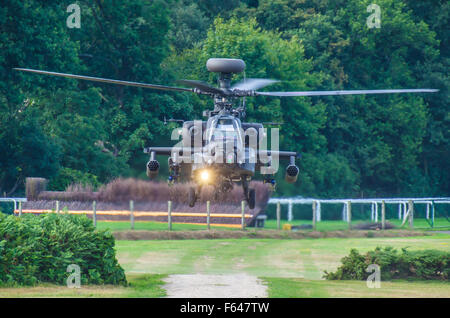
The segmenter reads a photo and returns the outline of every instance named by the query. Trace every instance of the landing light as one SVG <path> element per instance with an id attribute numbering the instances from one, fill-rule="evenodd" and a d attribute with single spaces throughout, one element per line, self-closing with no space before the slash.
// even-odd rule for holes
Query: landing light
<path id="1" fill-rule="evenodd" d="M 205 170 L 201 172 L 200 177 L 202 181 L 208 181 L 210 177 L 209 172 L 206 170 Z"/>

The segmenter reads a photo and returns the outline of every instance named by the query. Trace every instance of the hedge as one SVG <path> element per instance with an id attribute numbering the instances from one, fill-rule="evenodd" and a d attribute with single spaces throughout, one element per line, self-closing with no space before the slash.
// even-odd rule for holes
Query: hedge
<path id="1" fill-rule="evenodd" d="M 425 250 L 409 251 L 404 247 L 400 253 L 392 247 L 388 247 L 382 248 L 378 247 L 374 250 L 362 255 L 355 249 L 350 250 L 350 255 L 341 259 L 342 265 L 333 273 L 325 272 L 324 278 L 331 280 L 366 280 L 373 272 L 366 272 L 367 267 L 371 264 L 376 264 L 380 266 L 381 280 L 404 279 L 412 279 L 441 280 L 448 281 L 450 276 L 450 252 L 437 250 Z"/>
<path id="2" fill-rule="evenodd" d="M 108 231 L 97 231 L 92 224 L 92 221 L 85 216 L 51 213 L 38 216 L 32 215 L 25 215 L 20 218 L 12 215 L 0 214 L 0 285 L 33 285 L 43 282 L 47 282 L 64 285 L 70 274 L 67 270 L 68 265 L 75 264 L 80 267 L 81 279 L 81 284 L 103 284 L 126 285 L 127 281 L 123 270 L 117 261 L 114 248 L 115 242 L 113 237 Z"/>

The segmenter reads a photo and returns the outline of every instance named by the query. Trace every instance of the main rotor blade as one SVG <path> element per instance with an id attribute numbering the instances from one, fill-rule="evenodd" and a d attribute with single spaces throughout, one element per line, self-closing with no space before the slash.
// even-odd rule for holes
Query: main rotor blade
<path id="1" fill-rule="evenodd" d="M 269 79 L 249 78 L 244 80 L 243 80 L 234 85 L 233 85 L 231 89 L 246 90 L 256 90 L 275 83 L 280 81 L 277 80 Z"/>
<path id="2" fill-rule="evenodd" d="M 63 73 L 51 72 L 47 71 L 30 69 L 20 68 L 14 68 L 14 70 L 22 71 L 40 74 L 56 76 L 85 80 L 99 82 L 114 84 L 129 86 L 140 87 L 152 89 L 164 90 L 175 91 L 186 91 L 193 92 L 193 90 L 191 89 L 176 87 L 160 85 L 135 82 L 117 80 L 86 76 L 78 75 Z"/>
<path id="3" fill-rule="evenodd" d="M 196 88 L 204 92 L 215 94 L 223 95 L 226 94 L 224 91 L 218 88 L 211 86 L 208 84 L 204 82 L 196 80 L 179 80 L 176 82 L 182 84 Z"/>
<path id="4" fill-rule="evenodd" d="M 351 90 L 329 91 L 310 91 L 288 92 L 255 92 L 254 91 L 255 95 L 272 96 L 286 97 L 303 96 L 318 96 L 341 95 L 349 95 L 372 94 L 381 94 L 404 93 L 430 93 L 440 91 L 437 89 L 384 89 L 382 90 Z"/>

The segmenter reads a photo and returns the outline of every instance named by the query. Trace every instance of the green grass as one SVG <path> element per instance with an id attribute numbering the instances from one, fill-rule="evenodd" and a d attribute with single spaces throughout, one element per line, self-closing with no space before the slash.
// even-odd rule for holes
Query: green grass
<path id="1" fill-rule="evenodd" d="M 340 220 L 326 220 L 317 223 L 317 231 L 331 231 L 348 230 L 348 223 Z M 97 224 L 98 229 L 108 229 L 112 231 L 121 231 L 130 230 L 130 222 L 125 221 L 115 222 L 98 221 Z M 135 221 L 135 230 L 142 230 L 161 231 L 168 230 L 168 224 L 161 222 L 154 222 L 150 221 L 144 222 Z M 180 223 L 174 223 L 171 230 L 179 231 L 205 230 L 207 225 L 184 224 Z M 436 228 L 433 230 L 450 230 L 450 223 L 444 218 L 436 218 L 435 221 Z M 431 230 L 431 228 L 425 219 L 421 218 L 414 219 L 414 228 L 416 229 Z M 280 221 L 281 227 L 285 224 L 297 225 L 306 224 L 312 224 L 312 220 L 294 220 L 290 223 L 285 220 Z M 265 229 L 277 229 L 277 224 L 276 220 L 267 220 L 265 223 Z M 398 227 L 400 227 L 401 223 L 398 219 L 390 219 L 388 221 Z M 212 228 L 223 230 L 236 230 L 236 228 L 216 227 L 212 225 Z M 354 220 L 353 225 L 364 221 L 359 220 Z M 403 228 L 408 229 L 407 223 Z"/>
<path id="2" fill-rule="evenodd" d="M 189 274 L 200 273 L 212 274 L 245 272 L 249 274 L 261 277 L 296 277 L 311 280 L 322 279 L 324 270 L 335 271 L 340 264 L 340 259 L 349 253 L 351 248 L 356 248 L 362 252 L 368 251 L 378 246 L 392 246 L 399 249 L 405 247 L 416 250 L 421 249 L 429 249 L 450 250 L 450 234 L 436 234 L 432 236 L 418 237 L 384 238 L 335 238 L 291 240 L 285 239 L 231 239 L 197 240 L 116 241 L 119 262 L 127 273 Z"/>
<path id="3" fill-rule="evenodd" d="M 268 287 L 269 297 L 450 297 L 450 286 L 449 282 L 423 281 L 405 281 L 383 282 L 380 289 L 369 289 L 363 281 L 327 281 L 322 278 L 324 270 L 335 271 L 340 264 L 340 259 L 348 254 L 351 248 L 355 248 L 362 252 L 372 250 L 378 246 L 392 246 L 396 248 L 407 247 L 412 250 L 429 249 L 450 250 L 450 235 L 438 233 L 432 236 L 389 238 L 333 238 L 292 240 L 284 239 L 163 240 L 153 241 L 116 241 L 117 256 L 120 264 L 125 270 L 130 287 L 102 286 L 83 286 L 79 290 L 45 283 L 36 287 L 0 288 L 0 297 L 165 297 L 162 279 L 171 274 L 222 274 L 245 273 L 262 278 Z"/>
<path id="4" fill-rule="evenodd" d="M 105 221 L 97 221 L 97 229 L 108 229 L 112 231 L 123 231 L 130 230 L 130 222 L 126 221 L 117 221 L 113 222 Z M 168 223 L 148 221 L 143 222 L 135 221 L 134 228 L 136 230 L 142 230 L 163 231 L 168 230 Z M 207 229 L 206 225 L 187 224 L 179 223 L 172 223 L 172 230 L 177 231 L 184 231 L 203 230 Z M 212 225 L 211 228 L 217 229 L 232 230 L 236 230 L 236 228 L 217 227 Z"/>
<path id="5" fill-rule="evenodd" d="M 118 297 L 122 298 L 133 297 L 131 298 L 146 297 L 152 298 L 159 297 L 163 297 L 167 294 L 162 287 L 164 283 L 162 279 L 167 275 L 151 274 L 127 274 L 127 279 L 129 283 L 128 287 L 108 285 L 97 285 L 81 286 L 81 288 L 69 288 L 64 286 L 46 283 L 33 287 L 16 287 L 0 288 L 0 298 L 4 298 L 8 297 L 17 298 L 23 297 L 27 298 L 32 297 L 91 297 L 95 298 L 106 297 Z"/>
<path id="6" fill-rule="evenodd" d="M 316 227 L 318 231 L 329 231 L 346 230 L 349 228 L 348 223 L 340 220 L 324 220 L 316 223 Z M 450 222 L 446 218 L 442 217 L 443 218 L 435 218 L 435 226 L 434 230 L 450 230 Z M 414 229 L 427 230 L 432 230 L 426 219 L 422 218 L 415 218 L 414 221 Z M 281 228 L 285 224 L 297 225 L 308 224 L 312 225 L 312 220 L 294 220 L 291 222 L 285 221 L 287 220 L 282 220 L 280 223 Z M 403 227 L 400 228 L 402 221 L 395 219 L 386 220 L 395 226 L 400 229 L 409 229 L 408 222 Z M 270 219 L 265 221 L 265 229 L 277 229 L 277 221 Z M 355 225 L 361 223 L 370 222 L 370 220 L 353 220 L 352 224 Z"/>
<path id="7" fill-rule="evenodd" d="M 263 279 L 268 288 L 270 298 L 306 298 L 310 297 L 317 298 L 330 297 L 334 298 L 338 297 L 363 298 L 367 297 L 374 298 L 391 298 L 395 297 L 402 298 L 408 297 L 421 298 L 425 297 L 434 298 L 443 297 L 447 298 L 450 297 L 450 285 L 448 282 L 434 281 L 416 281 L 412 282 L 408 281 L 403 281 L 381 282 L 380 288 L 368 288 L 365 281 L 328 281 L 308 280 L 296 278 L 271 278 L 263 278 Z"/>

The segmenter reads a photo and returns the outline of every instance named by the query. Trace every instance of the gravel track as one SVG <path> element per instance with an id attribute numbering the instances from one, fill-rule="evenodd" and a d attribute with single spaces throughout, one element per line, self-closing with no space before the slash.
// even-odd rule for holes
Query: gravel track
<path id="1" fill-rule="evenodd" d="M 164 280 L 166 283 L 165 287 L 168 298 L 264 298 L 268 297 L 267 290 L 267 286 L 264 285 L 261 280 L 254 276 L 243 273 L 239 274 L 214 275 L 206 274 L 174 275 L 170 275 Z"/>

